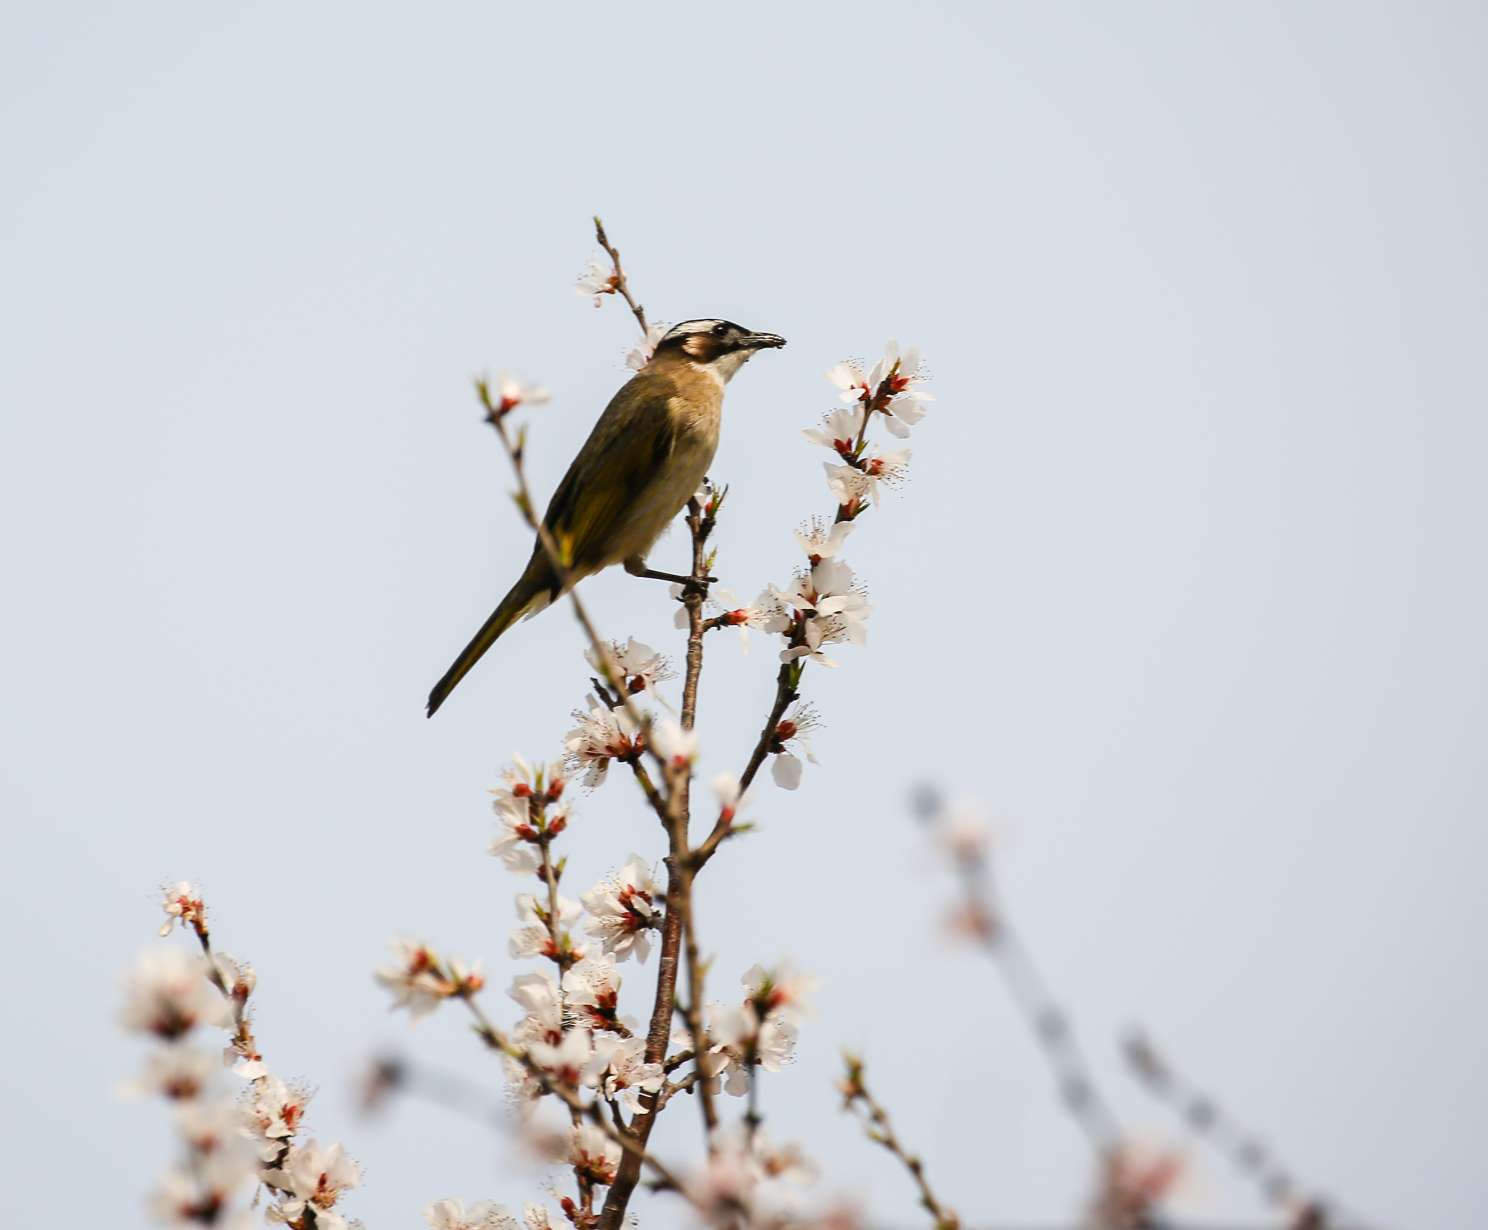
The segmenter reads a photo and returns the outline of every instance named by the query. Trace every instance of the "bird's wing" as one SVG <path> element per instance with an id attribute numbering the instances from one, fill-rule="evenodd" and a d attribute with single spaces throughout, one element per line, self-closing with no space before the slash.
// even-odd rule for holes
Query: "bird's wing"
<path id="1" fill-rule="evenodd" d="M 674 383 L 664 375 L 642 372 L 617 391 L 553 495 L 543 521 L 575 565 L 598 564 L 604 560 L 614 527 L 633 503 L 657 477 L 672 452 L 674 437 L 668 402 L 678 392 Z"/>

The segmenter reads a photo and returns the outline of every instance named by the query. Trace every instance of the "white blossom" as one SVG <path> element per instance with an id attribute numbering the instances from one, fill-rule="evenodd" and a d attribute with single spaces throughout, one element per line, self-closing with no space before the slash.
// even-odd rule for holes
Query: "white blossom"
<path id="1" fill-rule="evenodd" d="M 314 1209 L 317 1230 L 345 1230 L 346 1220 L 332 1210 L 345 1191 L 360 1185 L 361 1170 L 338 1143 L 323 1147 L 313 1140 L 303 1145 L 292 1146 L 281 1169 L 264 1173 L 264 1181 L 281 1192 L 281 1201 L 270 1209 L 270 1215 L 286 1222 L 298 1221 L 310 1207 Z"/>
<path id="2" fill-rule="evenodd" d="M 595 308 L 602 306 L 604 295 L 615 293 L 617 281 L 612 268 L 596 256 L 591 256 L 588 260 L 585 268 L 576 280 L 575 286 L 578 294 L 585 297 L 592 297 Z"/>
<path id="3" fill-rule="evenodd" d="M 506 805 L 514 811 L 526 808 L 534 798 L 545 805 L 555 804 L 564 792 L 565 780 L 560 763 L 531 763 L 518 753 L 514 753 L 511 764 L 503 770 L 501 784 L 490 789 L 494 804 L 498 809 Z"/>
<path id="4" fill-rule="evenodd" d="M 830 522 L 820 517 L 815 517 L 795 532 L 796 541 L 813 565 L 838 555 L 847 538 L 857 526 L 851 521 Z"/>
<path id="5" fill-rule="evenodd" d="M 709 603 L 718 607 L 719 613 L 717 617 L 724 626 L 736 627 L 739 631 L 741 648 L 748 652 L 748 634 L 751 629 L 770 633 L 784 633 L 790 629 L 790 619 L 778 593 L 767 587 L 750 603 L 744 605 L 732 591 L 716 585 L 710 592 Z M 687 623 L 685 609 L 681 612 L 683 627 Z"/>
<path id="6" fill-rule="evenodd" d="M 723 771 L 713 777 L 709 783 L 718 801 L 721 816 L 731 824 L 750 799 L 750 792 L 741 790 L 740 780 L 733 772 Z"/>
<path id="7" fill-rule="evenodd" d="M 782 788 L 793 790 L 799 786 L 803 769 L 801 757 L 813 764 L 818 763 L 810 745 L 809 734 L 820 726 L 820 720 L 814 707 L 808 703 L 798 703 L 777 725 L 771 741 L 771 749 L 774 754 L 771 770 L 773 780 Z"/>
<path id="8" fill-rule="evenodd" d="M 498 825 L 496 834 L 489 843 L 488 852 L 500 859 L 508 870 L 520 874 L 530 874 L 542 866 L 536 831 L 530 822 L 529 810 L 523 800 L 504 800 L 498 798 L 492 802 Z"/>
<path id="9" fill-rule="evenodd" d="M 503 415 L 521 405 L 542 405 L 551 400 L 550 392 L 542 387 L 524 382 L 510 373 L 502 370 L 496 378 L 494 390 L 487 389 L 493 411 L 498 415 Z"/>
<path id="10" fill-rule="evenodd" d="M 530 894 L 519 894 L 516 899 L 518 926 L 512 931 L 509 943 L 509 954 L 515 958 L 557 957 L 559 953 L 554 947 L 552 935 L 548 923 L 548 902 Z M 580 904 L 559 895 L 557 923 L 560 937 L 568 925 L 577 920 L 581 913 Z"/>
<path id="11" fill-rule="evenodd" d="M 827 372 L 827 378 L 839 388 L 841 401 L 847 404 L 872 404 L 884 414 L 886 429 L 898 437 L 907 437 L 912 426 L 925 416 L 927 404 L 935 399 L 924 387 L 918 348 L 911 347 L 901 353 L 896 341 L 886 343 L 885 354 L 866 375 L 858 363 L 850 361 L 838 364 Z"/>
<path id="12" fill-rule="evenodd" d="M 740 979 L 746 996 L 762 1017 L 774 1013 L 781 1013 L 789 1017 L 796 1017 L 806 1012 L 806 998 L 817 990 L 818 982 L 816 978 L 798 971 L 787 960 L 770 969 L 758 964 L 749 968 Z"/>
<path id="13" fill-rule="evenodd" d="M 756 1131 L 752 1143 L 752 1152 L 755 1162 L 764 1178 L 768 1180 L 782 1179 L 801 1184 L 813 1182 L 817 1174 L 817 1167 L 805 1154 L 799 1145 L 794 1143 L 774 1144 L 763 1131 Z"/>
<path id="14" fill-rule="evenodd" d="M 807 1225 L 825 1227 L 851 1224 L 828 1219 L 802 1222 L 794 1218 L 776 1219 L 769 1214 L 791 1210 L 798 1202 L 780 1185 L 784 1182 L 805 1183 L 814 1178 L 815 1170 L 797 1145 L 774 1146 L 760 1129 L 753 1131 L 738 1121 L 721 1126 L 712 1136 L 706 1169 L 687 1184 L 687 1195 L 711 1225 L 733 1228 L 744 1214 L 750 1225 Z"/>
<path id="15" fill-rule="evenodd" d="M 627 693 L 634 694 L 644 691 L 655 696 L 655 684 L 675 677 L 675 672 L 666 656 L 632 637 L 623 645 L 618 642 L 611 642 L 608 647 L 611 659 L 616 671 L 622 678 Z M 586 660 L 603 678 L 604 670 L 602 661 L 592 645 L 585 653 Z"/>
<path id="16" fill-rule="evenodd" d="M 543 1206 L 530 1202 L 524 1203 L 523 1222 L 526 1230 L 555 1230 L 547 1210 Z"/>
<path id="17" fill-rule="evenodd" d="M 250 964 L 238 960 L 226 952 L 215 952 L 211 958 L 223 986 L 231 998 L 241 1003 L 249 998 L 256 986 L 256 973 Z"/>
<path id="18" fill-rule="evenodd" d="M 162 907 L 167 917 L 159 932 L 162 937 L 168 936 L 178 922 L 183 926 L 205 927 L 206 912 L 202 894 L 187 881 L 180 881 L 163 889 Z"/>
<path id="19" fill-rule="evenodd" d="M 827 379 L 837 386 L 840 392 L 840 399 L 844 404 L 865 403 L 871 399 L 876 385 L 871 385 L 868 377 L 856 360 L 846 360 L 834 366 L 826 372 Z"/>
<path id="20" fill-rule="evenodd" d="M 695 730 L 686 730 L 674 719 L 669 718 L 653 726 L 651 734 L 652 744 L 657 754 L 674 769 L 688 769 L 696 759 L 699 751 L 699 736 Z"/>
<path id="21" fill-rule="evenodd" d="M 585 928 L 601 945 L 605 952 L 611 953 L 620 961 L 634 954 L 641 963 L 649 956 L 651 931 L 654 925 L 660 893 L 649 866 L 637 855 L 632 854 L 622 870 L 605 878 L 582 896 L 583 905 L 591 917 Z"/>
<path id="22" fill-rule="evenodd" d="M 623 707 L 612 711 L 591 695 L 586 710 L 572 713 L 577 724 L 564 739 L 569 761 L 575 772 L 584 771 L 583 785 L 593 788 L 603 782 L 612 759 L 626 759 L 636 755 L 641 745 L 636 724 Z"/>
<path id="23" fill-rule="evenodd" d="M 875 503 L 880 499 L 879 484 L 893 486 L 902 481 L 913 451 L 907 448 L 868 454 L 859 459 L 858 465 L 870 484 L 870 490 Z"/>
<path id="24" fill-rule="evenodd" d="M 576 1027 L 568 1030 L 556 1044 L 544 1041 L 532 1043 L 527 1049 L 527 1055 L 556 1081 L 566 1085 L 576 1086 L 580 1084 L 591 1061 L 594 1049 L 592 1036 L 588 1030 Z"/>
<path id="25" fill-rule="evenodd" d="M 902 439 L 910 434 L 910 428 L 921 420 L 927 412 L 926 404 L 934 400 L 934 396 L 922 387 L 921 361 L 918 349 L 912 346 L 901 353 L 896 341 L 887 342 L 884 358 L 879 360 L 869 378 L 876 389 L 882 386 L 890 397 L 883 409 L 886 429 Z"/>
<path id="26" fill-rule="evenodd" d="M 456 957 L 444 961 L 426 945 L 416 941 L 401 939 L 394 942 L 395 962 L 374 972 L 374 978 L 394 995 L 393 1008 L 406 1007 L 415 1020 L 433 1011 L 441 1001 L 454 995 L 479 990 L 484 981 L 477 966 L 467 969 Z"/>
<path id="27" fill-rule="evenodd" d="M 992 839 L 992 828 L 985 815 L 979 808 L 963 805 L 956 805 L 944 810 L 940 818 L 937 837 L 955 862 L 962 863 L 977 862 L 985 858 Z"/>
<path id="28" fill-rule="evenodd" d="M 600 1128 L 588 1122 L 574 1128 L 571 1139 L 569 1162 L 591 1182 L 601 1185 L 610 1185 L 614 1180 L 616 1171 L 621 1155 L 621 1148 Z"/>
<path id="29" fill-rule="evenodd" d="M 154 1220 L 169 1227 L 190 1227 L 196 1230 L 210 1221 L 215 1230 L 243 1230 L 253 1222 L 242 1213 L 223 1218 L 218 1212 L 229 1205 L 255 1173 L 250 1160 L 230 1151 L 217 1151 L 202 1158 L 194 1159 L 190 1171 L 174 1168 L 165 1174 L 150 1195 L 149 1206 Z"/>
<path id="30" fill-rule="evenodd" d="M 781 651 L 782 661 L 804 658 L 830 666 L 836 663 L 821 652 L 821 645 L 839 642 L 862 644 L 866 639 L 865 621 L 872 609 L 848 565 L 839 559 L 823 559 L 808 570 L 798 573 L 790 590 L 777 593 L 781 600 L 805 615 L 803 630 L 804 643 Z"/>
<path id="31" fill-rule="evenodd" d="M 839 505 L 846 505 L 855 500 L 871 499 L 874 504 L 881 503 L 881 486 L 895 486 L 902 482 L 907 472 L 912 450 L 906 448 L 879 453 L 870 453 L 850 464 L 840 465 L 824 462 L 824 469 L 831 494 Z"/>
<path id="32" fill-rule="evenodd" d="M 522 1230 L 516 1218 L 499 1205 L 490 1201 L 479 1201 L 467 1207 L 460 1201 L 451 1198 L 432 1202 L 424 1211 L 425 1220 L 430 1230 Z"/>
<path id="33" fill-rule="evenodd" d="M 622 1024 L 618 1016 L 618 997 L 622 979 L 614 958 L 606 952 L 584 958 L 572 966 L 563 974 L 562 987 L 568 1010 L 593 1030 L 616 1031 Z"/>
<path id="34" fill-rule="evenodd" d="M 229 1099 L 218 1096 L 209 1098 L 200 1097 L 179 1102 L 176 1107 L 176 1126 L 181 1138 L 195 1155 L 204 1156 L 222 1151 L 233 1155 L 242 1169 L 251 1169 L 252 1153 L 240 1130 L 240 1120 L 235 1102 Z"/>
<path id="35" fill-rule="evenodd" d="M 158 1047 L 147 1056 L 143 1073 L 123 1086 L 121 1092 L 131 1096 L 161 1096 L 173 1100 L 188 1100 L 199 1096 L 221 1067 L 214 1052 L 207 1052 L 184 1041 L 174 1041 Z"/>
<path id="36" fill-rule="evenodd" d="M 308 1090 L 287 1084 L 273 1075 L 266 1075 L 250 1085 L 242 1106 L 241 1122 L 244 1135 L 252 1141 L 260 1159 L 265 1162 L 275 1161 L 287 1143 L 301 1127 L 305 1108 L 311 1096 Z"/>
<path id="37" fill-rule="evenodd" d="M 662 1064 L 645 1061 L 646 1039 L 607 1037 L 596 1040 L 587 1075 L 604 1096 L 625 1105 L 632 1113 L 645 1113 L 640 1098 L 646 1092 L 655 1093 L 660 1089 L 664 1079 Z"/>
<path id="38" fill-rule="evenodd" d="M 869 498 L 872 493 L 872 485 L 868 477 L 860 470 L 850 465 L 836 465 L 829 462 L 823 464 L 829 490 L 835 502 L 840 506 L 847 506 L 856 501 L 860 502 Z"/>
<path id="39" fill-rule="evenodd" d="M 637 371 L 643 370 L 654 354 L 657 344 L 666 333 L 668 326 L 660 322 L 654 322 L 648 325 L 643 338 L 628 351 L 625 358 L 626 366 Z"/>
<path id="40" fill-rule="evenodd" d="M 864 407 L 859 403 L 852 406 L 834 409 L 824 418 L 822 427 L 804 429 L 802 434 L 808 440 L 846 457 L 854 453 L 864 422 Z"/>
<path id="41" fill-rule="evenodd" d="M 751 1001 L 736 1006 L 708 1005 L 708 1034 L 713 1043 L 710 1049 L 710 1063 L 704 1066 L 708 1076 L 724 1076 L 724 1088 L 730 1095 L 741 1096 L 748 1091 L 751 1065 L 776 1073 L 794 1060 L 799 1028 L 796 1021 L 783 1014 L 771 1013 L 762 1019 Z"/>
<path id="42" fill-rule="evenodd" d="M 208 966 L 205 958 L 167 946 L 142 953 L 126 983 L 121 1022 L 127 1030 L 153 1034 L 165 1040 L 180 1038 L 198 1025 L 227 1026 L 232 1019 L 227 1001 L 207 980 Z"/>
<path id="43" fill-rule="evenodd" d="M 523 1046 L 529 1046 L 536 1041 L 555 1046 L 561 1039 L 563 1031 L 563 1015 L 558 985 L 548 972 L 534 972 L 516 976 L 507 993 L 523 1010 L 525 1015 L 513 1032 L 513 1039 Z"/>

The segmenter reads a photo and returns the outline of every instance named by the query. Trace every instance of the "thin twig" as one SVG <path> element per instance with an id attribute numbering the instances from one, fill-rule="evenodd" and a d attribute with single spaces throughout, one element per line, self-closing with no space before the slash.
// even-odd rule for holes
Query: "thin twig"
<path id="1" fill-rule="evenodd" d="M 886 1110 L 871 1095 L 864 1080 L 864 1065 L 862 1059 L 848 1054 L 845 1058 L 846 1071 L 840 1087 L 844 1099 L 842 1108 L 858 1116 L 868 1138 L 888 1151 L 905 1167 L 917 1186 L 921 1204 L 934 1219 L 935 1230 L 959 1230 L 960 1223 L 956 1213 L 941 1202 L 930 1187 L 921 1159 L 906 1150 L 894 1132 Z"/>
<path id="2" fill-rule="evenodd" d="M 218 958 L 211 943 L 209 929 L 203 913 L 189 924 L 197 938 L 206 961 L 206 977 L 230 1005 L 234 1024 L 232 1050 L 247 1062 L 261 1061 L 262 1057 L 247 1009 L 247 1002 L 251 992 L 246 983 L 240 994 L 226 984 L 219 967 Z"/>
<path id="3" fill-rule="evenodd" d="M 761 1069 L 759 1064 L 757 1051 L 758 1039 L 757 1034 L 751 1042 L 747 1068 L 748 1087 L 747 1092 L 747 1107 L 744 1119 L 749 1145 L 752 1150 L 758 1131 L 764 1119 L 759 1108 L 759 1077 Z"/>
<path id="4" fill-rule="evenodd" d="M 679 1093 L 689 1091 L 703 1081 L 701 1072 L 696 1068 L 676 1082 L 668 1082 L 659 1093 L 656 1110 L 666 1105 L 672 1097 Z M 691 1051 L 684 1053 L 691 1057 Z"/>
<path id="5" fill-rule="evenodd" d="M 786 709 L 799 696 L 798 685 L 805 665 L 798 660 L 782 664 L 777 674 L 777 687 L 771 709 L 744 771 L 740 776 L 740 796 L 748 789 L 769 754 L 777 736 L 778 727 Z M 731 833 L 734 817 L 730 811 L 723 810 L 708 835 L 692 852 L 692 861 L 695 869 L 700 869 L 712 858 L 719 846 Z"/>
<path id="6" fill-rule="evenodd" d="M 614 272 L 612 278 L 615 292 L 621 295 L 634 315 L 640 327 L 643 337 L 648 333 L 648 325 L 644 309 L 633 297 L 622 267 L 619 250 L 612 245 L 607 236 L 601 219 L 596 215 L 594 219 L 596 240 L 611 260 Z"/>

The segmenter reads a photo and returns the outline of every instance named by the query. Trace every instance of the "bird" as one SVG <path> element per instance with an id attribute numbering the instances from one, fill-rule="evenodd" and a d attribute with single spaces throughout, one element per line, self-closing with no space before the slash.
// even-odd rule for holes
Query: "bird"
<path id="1" fill-rule="evenodd" d="M 645 560 L 652 546 L 704 481 L 718 445 L 725 385 L 758 351 L 785 346 L 785 339 L 775 334 L 751 331 L 728 320 L 708 318 L 678 322 L 658 340 L 652 357 L 612 398 L 554 492 L 542 525 L 570 562 L 561 580 L 538 537 L 523 573 L 429 694 L 426 712 L 431 718 L 458 684 L 501 635 L 520 618 L 537 614 L 579 581 L 617 563 L 636 576 L 685 583 L 689 578 L 648 568 Z"/>

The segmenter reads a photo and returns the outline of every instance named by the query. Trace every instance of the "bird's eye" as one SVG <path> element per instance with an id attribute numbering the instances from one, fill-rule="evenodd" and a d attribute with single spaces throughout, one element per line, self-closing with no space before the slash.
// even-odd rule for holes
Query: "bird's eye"
<path id="1" fill-rule="evenodd" d="M 727 331 L 728 327 L 726 322 L 719 322 L 714 325 L 711 331 L 714 336 L 722 337 Z"/>

